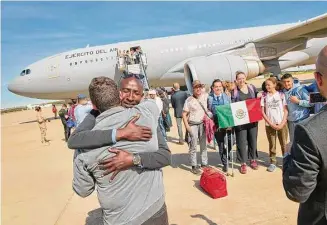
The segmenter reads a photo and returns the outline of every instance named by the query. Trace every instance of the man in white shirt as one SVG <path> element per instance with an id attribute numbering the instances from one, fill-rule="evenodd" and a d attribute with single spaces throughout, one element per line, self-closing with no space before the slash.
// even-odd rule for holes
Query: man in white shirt
<path id="1" fill-rule="evenodd" d="M 201 161 L 201 167 L 208 167 L 208 161 L 206 141 L 205 127 L 204 126 L 203 119 L 206 114 L 207 104 L 207 95 L 202 93 L 202 89 L 204 86 L 199 80 L 195 80 L 192 85 L 193 89 L 193 95 L 187 98 L 184 105 L 183 110 L 183 121 L 186 129 L 188 133 L 187 140 L 189 147 L 190 161 L 192 168 L 192 173 L 196 174 L 200 174 L 201 172 L 197 165 L 197 156 L 196 152 L 197 146 L 197 141 L 199 138 Z"/>
<path id="2" fill-rule="evenodd" d="M 165 128 L 163 124 L 162 112 L 163 108 L 163 103 L 160 97 L 157 96 L 157 94 L 156 90 L 153 90 L 153 89 L 148 92 L 150 98 L 155 100 L 160 112 L 159 122 L 159 126 L 162 133 L 166 141 L 167 141 L 167 137 Z"/>

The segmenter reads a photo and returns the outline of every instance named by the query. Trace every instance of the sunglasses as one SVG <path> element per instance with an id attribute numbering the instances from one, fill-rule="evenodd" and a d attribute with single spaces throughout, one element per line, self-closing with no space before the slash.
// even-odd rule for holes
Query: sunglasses
<path id="1" fill-rule="evenodd" d="M 135 77 L 137 79 L 142 80 L 146 77 L 144 75 L 129 73 L 124 73 L 122 76 L 123 80 L 124 79 L 132 77 Z"/>

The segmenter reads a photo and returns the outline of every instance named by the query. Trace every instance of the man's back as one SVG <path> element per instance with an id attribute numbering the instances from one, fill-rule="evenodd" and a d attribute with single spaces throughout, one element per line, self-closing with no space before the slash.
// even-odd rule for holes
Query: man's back
<path id="1" fill-rule="evenodd" d="M 74 173 L 74 181 L 73 185 L 76 192 L 84 197 L 93 192 L 91 178 L 85 183 L 87 175 L 80 174 L 78 170 L 86 168 L 85 173 L 91 173 L 97 186 L 98 197 L 102 208 L 103 208 L 105 224 L 112 224 L 116 225 L 125 224 L 141 224 L 159 211 L 164 203 L 164 190 L 161 170 L 145 171 L 139 168 L 135 168 L 120 172 L 110 184 L 109 180 L 109 176 L 101 177 L 103 171 L 98 169 L 98 161 L 109 157 L 112 154 L 108 152 L 107 147 L 96 149 L 94 150 L 86 151 L 78 156 Z M 158 125 L 159 111 L 156 103 L 152 100 L 146 100 L 134 108 L 130 109 L 126 109 L 122 107 L 116 107 L 106 111 L 98 116 L 94 130 L 105 129 L 119 128 L 123 126 L 134 116 L 139 112 L 141 116 L 137 123 L 143 126 L 151 127 L 153 135 L 152 139 L 148 142 L 133 142 L 121 141 L 115 144 L 113 147 L 126 150 L 135 153 L 158 149 L 158 143 L 156 134 L 156 130 Z"/>
<path id="2" fill-rule="evenodd" d="M 314 116 L 309 118 L 298 124 L 295 130 L 294 141 L 291 152 L 291 156 L 287 156 L 284 160 L 283 175 L 283 182 L 288 198 L 301 203 L 299 211 L 298 223 L 299 225 L 314 224 L 327 224 L 327 142 L 326 138 L 327 128 L 327 105 L 319 113 Z"/>
<path id="3" fill-rule="evenodd" d="M 188 97 L 188 96 L 187 92 L 178 90 L 180 91 L 176 91 L 171 97 L 171 100 L 172 106 L 174 109 L 174 116 L 177 118 L 182 118 L 182 114 L 184 105 L 185 102 Z"/>

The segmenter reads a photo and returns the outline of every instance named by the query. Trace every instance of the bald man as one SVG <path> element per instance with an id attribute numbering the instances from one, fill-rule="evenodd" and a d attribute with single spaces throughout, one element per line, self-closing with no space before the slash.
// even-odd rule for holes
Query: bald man
<path id="1" fill-rule="evenodd" d="M 183 91 L 180 91 L 180 86 L 178 83 L 174 83 L 173 86 L 174 94 L 172 94 L 171 98 L 171 102 L 172 106 L 174 109 L 174 117 L 175 115 L 178 130 L 179 138 L 179 144 L 183 145 L 184 144 L 184 140 L 182 128 L 182 115 L 184 104 L 188 96 L 187 92 Z"/>
<path id="2" fill-rule="evenodd" d="M 327 141 L 326 137 L 327 131 L 327 104 L 315 115 L 299 123 L 295 126 L 294 137 L 294 141 L 289 152 L 285 154 L 283 164 L 283 183 L 286 194 L 289 199 L 300 203 L 298 215 L 298 225 L 327 225 Z M 317 57 L 316 66 L 315 78 L 320 94 L 327 98 L 327 46 L 325 46 Z"/>

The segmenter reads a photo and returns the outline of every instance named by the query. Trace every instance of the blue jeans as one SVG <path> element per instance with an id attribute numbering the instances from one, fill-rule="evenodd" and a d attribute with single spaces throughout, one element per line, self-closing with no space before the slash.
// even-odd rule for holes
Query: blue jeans
<path id="1" fill-rule="evenodd" d="M 159 127 L 165 139 L 166 141 L 167 139 L 167 137 L 165 128 L 163 123 L 163 119 L 161 115 L 160 114 L 159 121 Z"/>

